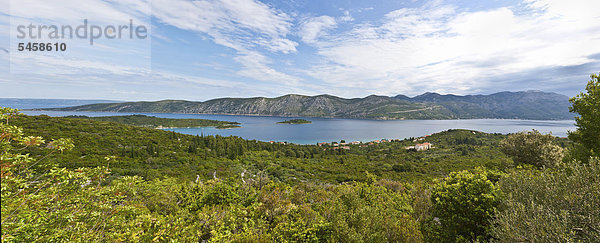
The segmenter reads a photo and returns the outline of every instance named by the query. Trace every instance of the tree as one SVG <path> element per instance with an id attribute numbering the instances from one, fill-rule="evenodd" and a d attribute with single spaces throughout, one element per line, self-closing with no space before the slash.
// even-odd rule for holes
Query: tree
<path id="1" fill-rule="evenodd" d="M 502 140 L 500 144 L 502 152 L 510 156 L 516 164 L 530 164 L 539 167 L 554 167 L 563 159 L 563 150 L 560 146 L 553 144 L 554 137 L 550 134 L 543 135 L 539 131 L 533 130 L 534 131 L 521 132 L 509 135 L 506 139 Z"/>
<path id="2" fill-rule="evenodd" d="M 490 221 L 496 208 L 500 202 L 499 196 L 500 191 L 488 177 L 488 173 L 484 171 L 476 173 L 472 173 L 467 171 L 452 172 L 448 177 L 441 180 L 437 180 L 431 192 L 432 210 L 432 217 L 429 221 L 430 228 L 427 233 L 427 241 L 442 242 L 471 241 L 488 239 L 488 232 Z"/>
<path id="3" fill-rule="evenodd" d="M 580 115 L 575 118 L 576 122 L 577 130 L 573 132 L 569 133 L 569 139 L 577 143 L 571 150 L 585 150 L 583 151 L 573 151 L 569 154 L 579 154 L 579 156 L 571 156 L 586 161 L 588 160 L 590 156 L 600 156 L 600 73 L 598 74 L 591 74 L 591 78 L 586 87 L 586 93 L 582 92 L 576 96 L 571 98 L 570 101 L 572 104 L 569 111 L 578 113 Z"/>

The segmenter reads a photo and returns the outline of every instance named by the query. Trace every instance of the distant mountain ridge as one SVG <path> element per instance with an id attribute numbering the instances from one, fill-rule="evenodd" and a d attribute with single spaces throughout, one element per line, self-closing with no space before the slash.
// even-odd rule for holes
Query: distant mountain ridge
<path id="1" fill-rule="evenodd" d="M 530 90 L 531 91 L 510 92 L 506 91 L 487 95 L 468 95 L 464 96 L 452 95 L 443 95 L 428 92 L 421 95 L 410 98 L 400 95 L 395 97 L 399 99 L 414 102 L 434 103 L 440 105 L 453 112 L 460 114 L 461 118 L 478 118 L 482 117 L 495 118 L 513 118 L 539 120 L 573 119 L 574 115 L 567 110 L 570 105 L 567 96 L 555 93 Z"/>
<path id="2" fill-rule="evenodd" d="M 179 100 L 166 100 L 150 102 L 143 101 L 139 102 L 107 103 L 85 105 L 62 108 L 50 108 L 41 110 L 74 111 L 128 112 L 182 113 L 201 114 L 257 115 L 262 116 L 313 117 L 372 119 L 388 120 L 393 119 L 483 119 L 487 118 L 508 119 L 555 120 L 573 119 L 573 114 L 569 113 L 568 108 L 570 104 L 567 96 L 554 93 L 535 91 L 522 91 L 520 92 L 501 92 L 489 95 L 443 95 L 435 93 L 426 93 L 411 98 L 403 95 L 398 95 L 393 97 L 372 95 L 362 98 L 347 99 L 329 95 L 308 96 L 291 94 L 273 98 L 258 97 L 252 98 L 222 98 L 199 102 Z"/>

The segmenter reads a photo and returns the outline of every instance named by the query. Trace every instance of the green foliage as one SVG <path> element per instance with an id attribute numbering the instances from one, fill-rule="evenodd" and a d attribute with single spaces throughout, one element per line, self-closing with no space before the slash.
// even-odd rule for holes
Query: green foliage
<path id="1" fill-rule="evenodd" d="M 593 158 L 588 164 L 568 163 L 555 170 L 551 169 L 540 172 L 528 170 L 517 170 L 500 180 L 499 186 L 506 195 L 493 220 L 492 236 L 502 242 L 528 242 L 532 241 L 549 242 L 600 242 L 600 174 L 600 162 L 599 158 Z"/>
<path id="2" fill-rule="evenodd" d="M 580 113 L 576 119 L 577 131 L 568 134 L 573 143 L 564 159 L 565 163 L 560 164 L 557 168 L 545 169 L 541 171 L 526 169 L 517 169 L 500 181 L 499 186 L 506 195 L 497 211 L 493 224 L 492 235 L 501 242 L 546 241 L 571 242 L 600 242 L 600 197 L 600 161 L 597 156 L 600 146 L 600 83 L 598 75 L 592 74 L 586 89 L 587 93 L 581 93 L 570 100 L 572 104 L 570 111 Z M 575 160 L 585 161 L 590 163 L 575 163 Z"/>
<path id="3" fill-rule="evenodd" d="M 182 207 L 193 213 L 189 215 L 198 215 L 195 221 L 202 222 L 200 237 L 211 242 L 234 241 L 316 242 L 335 241 L 355 242 L 406 241 L 418 241 L 422 238 L 417 223 L 412 217 L 412 209 L 409 195 L 403 190 L 398 190 L 403 186 L 387 187 L 391 183 L 381 181 L 382 184 L 355 183 L 333 186 L 325 186 L 310 184 L 302 184 L 294 186 L 270 182 L 264 185 L 257 180 L 247 180 L 246 183 L 229 179 L 224 181 L 220 180 L 212 180 L 205 183 L 193 183 L 186 186 L 179 192 Z M 220 194 L 219 198 L 234 198 L 238 200 L 218 200 L 218 204 L 211 200 L 206 200 L 207 196 L 213 198 L 216 193 Z M 222 190 L 227 187 L 231 190 Z"/>
<path id="4" fill-rule="evenodd" d="M 432 208 L 431 217 L 425 230 L 428 241 L 443 242 L 467 241 L 484 240 L 489 238 L 488 231 L 490 226 L 489 221 L 493 218 L 494 211 L 500 202 L 500 191 L 488 177 L 488 173 L 484 171 L 473 173 L 465 171 L 451 173 L 449 177 L 437 181 L 433 187 L 431 193 Z"/>
<path id="5" fill-rule="evenodd" d="M 0 143 L 2 154 L 0 159 L 2 184 L 1 194 L 2 220 L 2 241 L 10 242 L 57 241 L 68 241 L 76 238 L 82 241 L 101 241 L 107 239 L 121 240 L 128 239 L 135 240 L 140 231 L 135 225 L 144 221 L 135 219 L 144 216 L 146 211 L 136 203 L 131 203 L 131 196 L 136 196 L 132 189 L 141 181 L 139 177 L 124 177 L 117 180 L 110 186 L 101 186 L 109 171 L 106 167 L 71 169 L 52 167 L 39 171 L 32 170 L 33 166 L 40 163 L 45 157 L 36 159 L 18 152 L 29 147 L 38 147 L 44 145 L 51 150 L 48 154 L 66 151 L 74 147 L 69 139 L 57 139 L 47 143 L 40 137 L 25 137 L 20 127 L 9 125 L 9 119 L 16 115 L 16 110 L 2 108 L 2 117 L 7 122 L 0 125 Z"/>
<path id="6" fill-rule="evenodd" d="M 25 137 L 20 127 L 2 123 L 2 158 L 2 241 L 10 242 L 53 241 L 123 241 L 144 242 L 167 241 L 200 241 L 217 242 L 230 241 L 323 242 L 336 240 L 341 241 L 415 241 L 420 239 L 420 232 L 411 215 L 410 199 L 400 183 L 389 181 L 381 181 L 377 184 L 354 183 L 332 186 L 312 184 L 291 185 L 272 181 L 262 172 L 243 171 L 242 178 L 215 179 L 204 182 L 197 180 L 193 183 L 171 179 L 146 181 L 136 176 L 119 176 L 110 181 L 106 180 L 111 171 L 106 167 L 69 169 L 65 168 L 40 166 L 33 170 L 34 164 L 44 164 L 47 155 L 38 159 L 19 153 L 28 147 L 44 147 L 57 152 L 56 159 L 65 159 L 73 146 L 68 139 L 58 139 L 47 143 L 40 137 Z M 116 163 L 114 156 L 106 156 L 102 161 Z M 368 176 L 370 182 L 378 182 L 373 174 Z M 332 227 L 342 223 L 348 228 Z"/>
<path id="7" fill-rule="evenodd" d="M 561 152 L 555 141 L 564 146 L 567 141 L 534 132 L 506 136 L 465 130 L 450 130 L 428 136 L 422 140 L 435 144 L 435 149 L 413 153 L 405 148 L 416 143 L 411 139 L 384 142 L 363 147 L 352 145 L 350 150 L 335 150 L 328 146 L 276 144 L 245 140 L 236 137 L 194 136 L 91 120 L 46 117 L 20 117 L 17 110 L 2 108 L 0 141 L 2 170 L 2 240 L 9 242 L 48 241 L 109 241 L 161 242 L 170 241 L 195 242 L 354 242 L 487 241 L 491 235 L 502 241 L 529 240 L 522 235 L 543 239 L 598 241 L 598 173 L 599 163 L 595 159 L 588 165 L 558 165 L 558 169 L 547 169 L 541 172 L 528 163 L 548 167 L 561 158 L 546 155 Z M 530 169 L 514 171 L 506 178 L 499 171 L 510 168 L 510 159 L 502 152 L 500 147 L 512 156 L 530 156 L 520 161 Z M 528 149 L 539 145 L 550 149 L 536 152 Z M 448 177 L 429 182 L 450 173 Z M 501 197 L 500 187 L 507 196 Z"/>
<path id="8" fill-rule="evenodd" d="M 569 100 L 572 104 L 569 111 L 578 113 L 580 115 L 574 119 L 576 120 L 577 131 L 569 133 L 569 139 L 580 145 L 572 147 L 571 157 L 584 161 L 586 161 L 592 156 L 600 157 L 600 74 L 592 74 L 591 78 L 586 87 L 586 93 L 582 92 Z"/>
<path id="9" fill-rule="evenodd" d="M 552 143 L 556 139 L 550 134 L 542 135 L 539 131 L 534 130 L 532 131 L 515 133 L 510 135 L 500 143 L 502 151 L 513 158 L 514 162 L 520 165 L 525 164 L 530 164 L 539 167 L 554 167 L 563 160 L 563 149 L 559 146 Z"/>
<path id="10" fill-rule="evenodd" d="M 418 223 L 410 216 L 413 212 L 410 203 L 410 198 L 404 190 L 400 190 L 396 191 L 380 185 L 373 185 L 362 183 L 358 183 L 353 185 L 343 185 L 336 188 L 336 197 L 332 202 L 334 205 L 329 217 L 335 226 L 333 229 L 333 239 L 337 242 L 382 242 L 386 241 L 397 242 L 411 242 L 420 241 L 422 237 L 418 229 Z"/>
<path id="11" fill-rule="evenodd" d="M 142 115 L 129 115 L 125 116 L 102 116 L 98 117 L 78 116 L 67 116 L 67 118 L 88 119 L 97 121 L 114 122 L 128 125 L 152 128 L 165 127 L 165 128 L 180 127 L 205 127 L 212 126 L 220 128 L 228 128 L 239 127 L 237 122 L 232 122 L 212 120 L 202 119 L 182 119 L 164 118 Z"/>
<path id="12" fill-rule="evenodd" d="M 578 130 L 569 135 L 574 143 L 537 132 L 523 132 L 507 136 L 464 130 L 449 130 L 416 140 L 410 139 L 383 142 L 366 146 L 350 145 L 350 151 L 329 146 L 276 144 L 219 136 L 194 136 L 103 121 L 93 118 L 82 119 L 22 116 L 14 109 L 0 107 L 0 145 L 2 242 L 53 242 L 62 241 L 123 242 L 409 242 L 522 241 L 600 242 L 600 159 L 590 156 L 598 154 L 598 100 L 599 75 L 593 75 L 586 92 L 572 99 L 572 110 L 582 115 L 577 119 Z M 137 126 L 186 124 L 190 121 L 137 116 L 101 118 Z M 420 140 L 434 144 L 435 148 L 418 152 L 405 149 Z M 156 102 L 155 109 L 173 109 L 173 102 Z M 397 108 L 382 106 L 374 111 L 376 117 Z M 572 146 L 564 163 L 560 163 L 564 146 Z M 572 163 L 572 159 L 591 158 L 590 163 Z M 514 169 L 506 153 L 519 165 Z"/>
<path id="13" fill-rule="evenodd" d="M 240 198 L 237 192 L 237 185 L 233 181 L 229 180 L 228 183 L 214 183 L 213 185 L 209 185 L 206 191 L 204 192 L 200 201 L 201 204 L 210 205 L 229 205 L 233 203 L 238 202 Z"/>
<path id="14" fill-rule="evenodd" d="M 220 179 L 239 175 L 244 169 L 266 172 L 272 180 L 294 183 L 302 180 L 333 183 L 349 181 L 366 181 L 364 171 L 368 171 L 381 178 L 405 181 L 430 180 L 458 170 L 469 170 L 481 166 L 497 169 L 507 168 L 511 164 L 509 158 L 498 149 L 498 142 L 506 136 L 463 130 L 453 130 L 431 135 L 425 141 L 433 143 L 436 149 L 415 153 L 404 149 L 416 143 L 411 140 L 399 140 L 362 147 L 358 145 L 349 145 L 352 149 L 340 151 L 314 145 L 274 144 L 235 137 L 185 135 L 172 132 L 83 119 L 72 119 L 43 116 L 25 116 L 16 118 L 12 123 L 20 126 L 28 134 L 49 139 L 69 138 L 78 146 L 62 154 L 51 154 L 45 159 L 48 163 L 71 169 L 82 167 L 94 167 L 106 164 L 105 157 L 116 156 L 118 160 L 110 163 L 111 173 L 109 180 L 123 175 L 140 176 L 147 180 L 169 177 L 174 177 L 184 180 L 194 180 L 198 175 L 202 179 L 210 179 L 215 171 Z M 36 158 L 45 156 L 43 150 L 38 148 L 28 148 L 24 150 Z"/>

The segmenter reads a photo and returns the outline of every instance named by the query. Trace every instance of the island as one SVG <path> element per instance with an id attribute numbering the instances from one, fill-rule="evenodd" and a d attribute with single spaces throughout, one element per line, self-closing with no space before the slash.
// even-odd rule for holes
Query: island
<path id="1" fill-rule="evenodd" d="M 238 122 L 223 121 L 204 119 L 184 119 L 164 118 L 142 115 L 127 115 L 125 116 L 103 116 L 99 117 L 77 116 L 66 116 L 66 118 L 72 118 L 93 120 L 97 121 L 112 122 L 128 125 L 143 127 L 160 129 L 169 128 L 194 127 L 214 127 L 220 129 L 228 129 L 240 127 Z"/>
<path id="2" fill-rule="evenodd" d="M 290 120 L 283 121 L 279 122 L 276 123 L 280 124 L 309 124 L 313 122 L 303 119 L 292 119 Z"/>
<path id="3" fill-rule="evenodd" d="M 242 126 L 235 124 L 225 124 L 217 126 L 214 128 L 219 129 L 228 129 L 239 128 Z"/>

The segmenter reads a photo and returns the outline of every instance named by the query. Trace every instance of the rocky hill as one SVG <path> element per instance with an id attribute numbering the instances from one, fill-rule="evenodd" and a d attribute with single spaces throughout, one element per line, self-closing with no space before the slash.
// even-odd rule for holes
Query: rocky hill
<path id="1" fill-rule="evenodd" d="M 427 93 L 411 98 L 404 96 L 395 96 L 397 98 L 405 101 L 440 105 L 456 114 L 460 119 L 477 118 L 507 118 L 522 119 L 545 120 L 573 119 L 573 114 L 568 112 L 569 103 L 568 97 L 560 94 L 537 91 L 523 91 L 519 92 L 501 92 L 488 95 L 469 95 L 465 96 L 449 95 L 442 95 L 435 93 Z"/>
<path id="2" fill-rule="evenodd" d="M 502 92 L 489 95 L 469 95 L 465 96 L 449 95 L 442 95 L 435 93 L 426 93 L 412 98 L 401 95 L 393 97 L 372 95 L 362 98 L 347 99 L 329 95 L 306 96 L 292 94 L 274 98 L 257 97 L 253 98 L 222 98 L 201 102 L 197 102 L 178 100 L 166 100 L 151 102 L 133 102 L 93 104 L 63 108 L 49 108 L 44 110 L 73 111 L 135 112 L 174 113 L 215 114 L 275 116 L 298 117 L 327 117 L 369 119 L 466 119 L 491 118 L 549 120 L 572 119 L 573 115 L 568 112 L 569 103 L 568 97 L 560 94 L 535 91 L 523 92 Z"/>

